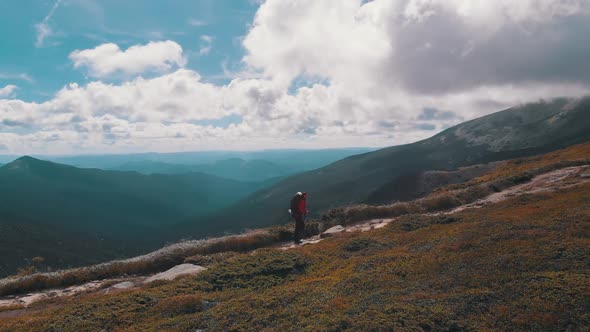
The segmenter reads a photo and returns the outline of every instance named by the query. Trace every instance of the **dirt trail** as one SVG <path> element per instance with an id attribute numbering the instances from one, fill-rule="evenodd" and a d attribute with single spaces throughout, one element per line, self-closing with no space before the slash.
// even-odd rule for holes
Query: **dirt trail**
<path id="1" fill-rule="evenodd" d="M 461 206 L 442 214 L 451 214 L 471 208 L 479 208 L 486 205 L 500 202 L 521 195 L 556 191 L 590 182 L 590 165 L 560 169 L 536 176 L 529 182 L 509 188 L 501 192 L 492 194 L 473 203 Z M 111 284 L 127 281 L 134 281 L 137 285 L 142 283 L 137 281 L 148 277 L 128 277 L 97 281 L 93 281 L 82 285 L 69 287 L 64 289 L 50 290 L 18 296 L 12 296 L 0 299 L 0 308 L 9 306 L 20 305 L 26 307 L 22 309 L 0 312 L 0 318 L 15 317 L 29 313 L 37 308 L 27 308 L 34 303 L 51 298 L 69 297 L 83 293 L 102 291 L 106 292 L 105 286 L 107 282 Z M 299 245 L 288 243 L 280 244 L 274 247 L 284 250 L 294 249 L 303 246 L 317 244 L 327 237 L 336 236 L 340 233 L 357 232 L 364 232 L 384 227 L 397 218 L 385 218 L 364 221 L 340 228 L 329 236 L 319 235 L 306 239 Z"/>
<path id="2" fill-rule="evenodd" d="M 449 211 L 434 213 L 432 215 L 449 214 L 456 213 L 471 208 L 480 208 L 486 205 L 497 203 L 518 196 L 528 194 L 534 194 L 546 192 L 552 192 L 590 182 L 590 165 L 584 165 L 560 169 L 539 175 L 535 177 L 526 183 L 514 186 L 500 192 L 494 193 L 482 199 L 476 201 L 472 203 L 461 206 Z M 364 232 L 384 227 L 398 218 L 386 218 L 384 219 L 374 219 L 357 223 L 344 227 L 342 233 L 355 232 Z M 284 250 L 291 249 L 306 245 L 313 245 L 323 240 L 319 234 L 311 238 L 303 240 L 301 244 L 297 245 L 293 244 L 283 244 L 280 248 Z"/>
<path id="3" fill-rule="evenodd" d="M 484 198 L 468 204 L 458 207 L 447 213 L 455 213 L 470 208 L 476 208 L 484 206 L 488 204 L 497 203 L 508 199 L 514 197 L 527 194 L 534 194 L 547 192 L 551 192 L 590 182 L 590 165 L 569 167 L 553 171 L 536 176 L 528 182 L 508 188 L 500 192 L 494 193 Z"/>

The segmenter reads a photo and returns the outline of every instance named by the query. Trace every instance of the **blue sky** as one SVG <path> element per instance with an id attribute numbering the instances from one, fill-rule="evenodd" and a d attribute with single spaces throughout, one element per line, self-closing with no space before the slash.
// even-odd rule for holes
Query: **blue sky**
<path id="1" fill-rule="evenodd" d="M 83 72 L 74 69 L 67 56 L 76 49 L 89 49 L 106 42 L 116 43 L 123 49 L 136 44 L 144 44 L 153 40 L 173 40 L 184 48 L 188 68 L 198 71 L 205 80 L 221 84 L 225 83 L 230 79 L 224 76 L 223 66 L 232 69 L 239 65 L 244 52 L 239 40 L 246 34 L 257 8 L 256 2 L 244 0 L 206 0 L 202 1 L 180 0 L 158 1 L 132 0 L 121 1 L 115 0 L 62 0 L 46 23 L 52 32 L 37 46 L 38 26 L 51 12 L 57 1 L 37 0 L 2 0 L 0 6 L 0 88 L 9 84 L 19 84 L 18 96 L 24 100 L 40 102 L 50 99 L 56 91 L 71 82 L 88 82 Z M 208 45 L 203 36 L 212 37 L 211 52 L 201 55 L 200 50 Z"/>
<path id="2" fill-rule="evenodd" d="M 55 154 L 195 151 L 202 150 L 253 150 L 283 148 L 381 147 L 418 141 L 464 121 L 527 102 L 558 97 L 580 97 L 590 94 L 590 44 L 585 42 L 590 26 L 590 1 L 584 0 L 271 0 L 0 0 L 0 154 Z"/>

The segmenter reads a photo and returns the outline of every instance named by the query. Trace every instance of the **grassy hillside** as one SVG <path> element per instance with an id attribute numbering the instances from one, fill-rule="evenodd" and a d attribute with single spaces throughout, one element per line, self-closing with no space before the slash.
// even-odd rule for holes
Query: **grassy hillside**
<path id="1" fill-rule="evenodd" d="M 383 330 L 462 331 L 480 330 L 511 331 L 516 330 L 539 331 L 584 330 L 590 327 L 590 263 L 590 183 L 553 192 L 520 196 L 476 209 L 470 209 L 447 216 L 416 214 L 402 216 L 384 228 L 363 233 L 350 233 L 325 240 L 315 245 L 289 250 L 264 249 L 246 254 L 237 253 L 211 257 L 208 261 L 209 270 L 199 275 L 116 294 L 96 294 L 42 303 L 31 313 L 17 318 L 6 318 L 0 321 L 0 330 L 11 331 L 70 331 L 93 330 L 134 331 L 170 331 L 187 330 L 228 331 L 252 330 L 263 331 L 379 331 Z M 586 144 L 544 156 L 505 163 L 491 172 L 475 179 L 464 186 L 472 186 L 568 161 L 587 160 L 590 152 Z"/>
<path id="2" fill-rule="evenodd" d="M 222 179 L 198 173 L 182 175 L 144 175 L 134 172 L 118 172 L 93 169 L 82 169 L 40 160 L 29 157 L 22 157 L 0 169 L 0 199 L 3 203 L 0 210 L 11 215 L 20 216 L 39 222 L 62 225 L 81 230 L 97 230 L 113 232 L 124 231 L 126 227 L 135 230 L 147 229 L 172 223 L 192 215 L 205 215 L 224 207 L 258 188 L 256 184 L 246 183 Z"/>
<path id="3" fill-rule="evenodd" d="M 0 245 L 0 276 L 16 272 L 17 267 L 26 265 L 35 256 L 46 257 L 46 265 L 56 268 L 88 264 L 135 254 L 161 246 L 169 239 L 164 236 L 164 231 L 169 225 L 195 215 L 206 215 L 223 208 L 261 187 L 265 183 L 247 183 L 218 178 L 200 173 L 177 175 L 144 175 L 134 172 L 120 172 L 85 169 L 44 161 L 29 157 L 22 157 L 0 168 L 0 237 L 5 238 Z"/>
<path id="4" fill-rule="evenodd" d="M 69 229 L 53 225 L 44 225 L 14 216 L 0 216 L 0 277 L 4 277 L 15 273 L 18 268 L 25 268 L 34 265 L 32 261 L 33 257 L 42 257 L 44 261 L 35 267 L 40 271 L 93 264 L 119 257 L 125 254 L 138 254 L 142 246 L 135 244 L 108 239 L 103 236 L 86 233 L 76 232 Z M 148 246 L 144 243 L 143 247 Z"/>
<path id="5" fill-rule="evenodd" d="M 290 198 L 296 191 L 307 191 L 309 195 L 309 208 L 315 216 L 330 208 L 355 202 L 384 203 L 403 198 L 403 191 L 414 191 L 414 186 L 404 186 L 406 178 L 413 178 L 428 170 L 452 170 L 458 167 L 543 153 L 590 140 L 590 98 L 577 100 L 559 99 L 520 106 L 467 122 L 451 128 L 431 138 L 411 144 L 393 147 L 349 157 L 325 167 L 288 178 L 269 188 L 264 189 L 246 198 L 213 220 L 219 227 L 219 231 L 231 229 L 237 230 L 248 227 L 263 226 L 286 222 L 290 219 L 286 212 Z M 197 219 L 191 224 L 184 225 L 197 233 L 204 221 Z M 248 211 L 248 221 L 240 222 L 243 211 Z"/>

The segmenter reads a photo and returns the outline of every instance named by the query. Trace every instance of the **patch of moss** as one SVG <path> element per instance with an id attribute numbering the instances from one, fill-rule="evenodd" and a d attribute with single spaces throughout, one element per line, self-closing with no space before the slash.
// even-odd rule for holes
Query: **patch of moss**
<path id="1" fill-rule="evenodd" d="M 342 247 L 343 250 L 347 252 L 358 252 L 369 249 L 374 248 L 380 248 L 385 245 L 373 239 L 369 238 L 356 238 L 345 243 Z"/>
<path id="2" fill-rule="evenodd" d="M 257 251 L 251 255 L 245 255 L 234 257 L 224 261 L 218 265 L 213 267 L 205 272 L 202 277 L 212 285 L 214 289 L 221 290 L 228 288 L 265 288 L 280 284 L 293 274 L 298 274 L 303 272 L 308 263 L 304 256 L 300 253 L 292 251 L 285 251 L 269 249 L 263 249 Z"/>

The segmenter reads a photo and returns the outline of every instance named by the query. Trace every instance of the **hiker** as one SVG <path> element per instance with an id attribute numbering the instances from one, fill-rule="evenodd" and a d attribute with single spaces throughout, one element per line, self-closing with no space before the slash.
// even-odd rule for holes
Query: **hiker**
<path id="1" fill-rule="evenodd" d="M 297 192 L 291 200 L 290 205 L 290 209 L 289 211 L 291 215 L 295 220 L 294 244 L 300 244 L 303 236 L 305 227 L 304 222 L 306 216 L 308 212 L 306 208 L 306 201 L 307 193 L 303 192 Z"/>

